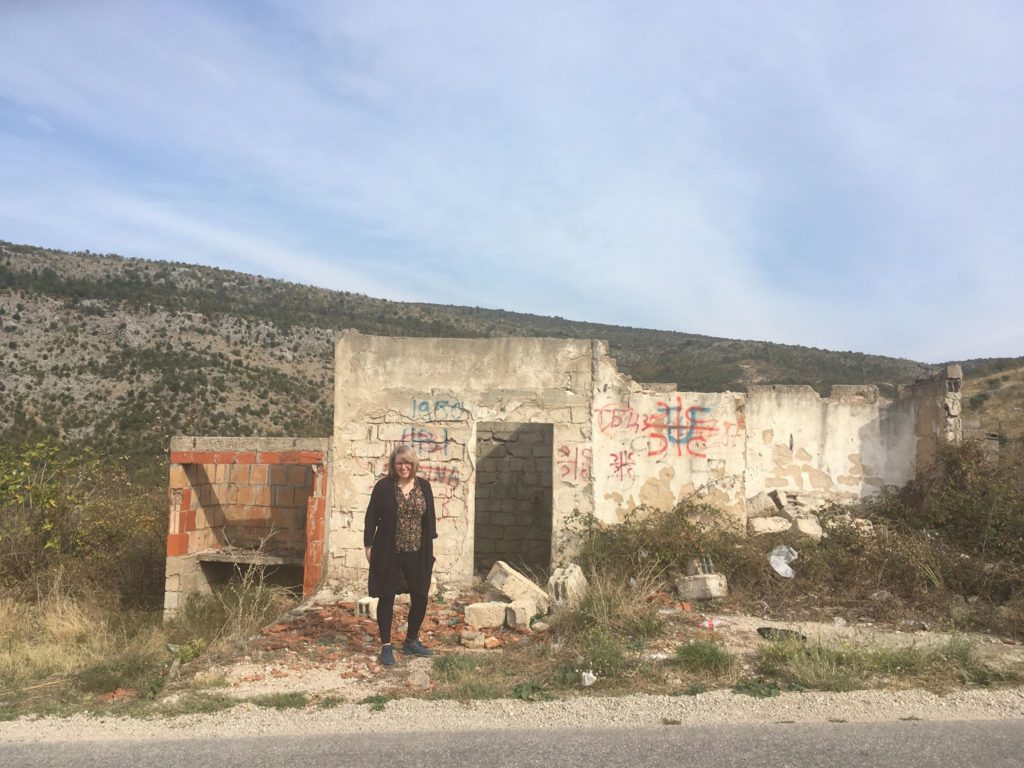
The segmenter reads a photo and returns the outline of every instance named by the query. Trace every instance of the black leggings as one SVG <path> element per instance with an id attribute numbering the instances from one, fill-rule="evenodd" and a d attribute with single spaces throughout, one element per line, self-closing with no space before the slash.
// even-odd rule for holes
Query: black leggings
<path id="1" fill-rule="evenodd" d="M 382 645 L 390 643 L 395 595 L 380 595 L 377 608 L 377 622 Z M 427 604 L 427 594 L 418 594 L 410 590 L 411 602 L 408 618 L 407 640 L 417 640 L 420 627 L 425 616 Z M 420 561 L 420 552 L 397 552 L 397 560 L 407 582 L 411 584 L 417 581 L 417 567 Z"/>
<path id="2" fill-rule="evenodd" d="M 382 646 L 391 642 L 391 633 L 395 595 L 380 596 L 377 608 L 377 620 Z M 408 619 L 407 640 L 417 640 L 420 627 L 425 616 L 427 604 L 427 596 L 412 593 Z"/>

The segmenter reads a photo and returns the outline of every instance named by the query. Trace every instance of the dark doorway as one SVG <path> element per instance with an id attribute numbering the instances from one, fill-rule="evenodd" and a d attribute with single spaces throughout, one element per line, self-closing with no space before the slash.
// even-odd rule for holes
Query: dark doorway
<path id="1" fill-rule="evenodd" d="M 483 574 L 498 560 L 504 560 L 514 567 L 524 568 L 536 574 L 546 573 L 551 565 L 553 429 L 552 424 L 493 423 L 478 423 L 476 457 L 474 569 Z"/>

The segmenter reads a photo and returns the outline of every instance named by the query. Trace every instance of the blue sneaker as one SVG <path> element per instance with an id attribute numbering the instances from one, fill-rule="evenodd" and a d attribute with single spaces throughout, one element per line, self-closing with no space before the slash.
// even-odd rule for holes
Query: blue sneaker
<path id="1" fill-rule="evenodd" d="M 391 644 L 383 645 L 379 658 L 380 663 L 384 666 L 392 666 L 396 664 L 395 655 L 394 657 L 393 649 Z"/>
<path id="2" fill-rule="evenodd" d="M 434 655 L 432 651 L 426 647 L 416 639 L 410 640 L 407 639 L 403 644 L 402 649 L 403 654 L 410 655 L 421 656 L 425 657 Z"/>

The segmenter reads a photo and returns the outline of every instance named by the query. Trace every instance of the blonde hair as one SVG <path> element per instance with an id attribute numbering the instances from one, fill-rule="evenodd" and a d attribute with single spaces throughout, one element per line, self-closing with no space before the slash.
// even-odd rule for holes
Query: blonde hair
<path id="1" fill-rule="evenodd" d="M 419 466 L 419 459 L 415 451 L 409 445 L 400 445 L 391 452 L 388 464 L 388 475 L 393 479 L 397 479 L 398 475 L 395 466 L 396 459 L 401 458 L 411 463 L 413 468 L 412 475 L 414 477 L 418 474 Z"/>

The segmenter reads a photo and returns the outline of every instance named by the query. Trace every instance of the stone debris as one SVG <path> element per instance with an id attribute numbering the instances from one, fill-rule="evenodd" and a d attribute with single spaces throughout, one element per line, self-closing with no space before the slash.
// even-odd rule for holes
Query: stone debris
<path id="1" fill-rule="evenodd" d="M 531 628 L 534 633 L 540 633 L 549 631 L 550 627 L 548 623 L 542 621 L 538 621 L 533 623 Z"/>
<path id="2" fill-rule="evenodd" d="M 811 514 L 801 514 L 794 519 L 790 530 L 807 537 L 817 542 L 821 540 L 823 533 L 821 525 L 817 517 Z"/>
<path id="3" fill-rule="evenodd" d="M 554 604 L 559 607 L 575 608 L 585 594 L 588 587 L 588 583 L 580 566 L 574 563 L 555 569 L 548 582 L 548 590 Z"/>
<path id="4" fill-rule="evenodd" d="M 746 510 L 747 518 L 750 519 L 775 516 L 779 509 L 776 502 L 766 493 L 762 491 L 746 500 Z"/>
<path id="5" fill-rule="evenodd" d="M 754 536 L 781 533 L 789 530 L 793 522 L 785 517 L 777 516 L 772 517 L 754 518 L 747 521 L 747 531 L 749 535 Z"/>
<path id="6" fill-rule="evenodd" d="M 477 629 L 501 627 L 505 625 L 507 603 L 493 601 L 474 603 L 466 606 L 464 614 L 466 624 Z"/>
<path id="7" fill-rule="evenodd" d="M 538 611 L 545 614 L 549 612 L 551 600 L 546 591 L 503 561 L 498 560 L 492 567 L 486 579 L 489 584 L 513 601 L 524 599 L 533 599 L 537 603 Z"/>
<path id="8" fill-rule="evenodd" d="M 503 645 L 502 641 L 498 638 L 493 636 L 487 636 L 484 641 L 484 647 L 489 650 L 493 650 L 499 648 Z"/>
<path id="9" fill-rule="evenodd" d="M 483 633 L 475 630 L 464 630 L 460 636 L 460 644 L 471 649 L 481 649 L 485 647 L 485 639 Z"/>
<path id="10" fill-rule="evenodd" d="M 429 689 L 431 686 L 431 680 L 428 674 L 424 671 L 419 669 L 414 671 L 406 678 L 406 686 L 414 689 L 423 690 Z"/>
<path id="11" fill-rule="evenodd" d="M 698 600 L 719 598 L 728 595 L 727 579 L 724 574 L 711 573 L 677 577 L 675 582 L 677 591 L 683 600 Z"/>
<path id="12" fill-rule="evenodd" d="M 531 600 L 518 600 L 506 605 L 505 610 L 505 622 L 508 627 L 514 629 L 530 629 L 530 622 L 538 613 L 536 602 Z"/>

